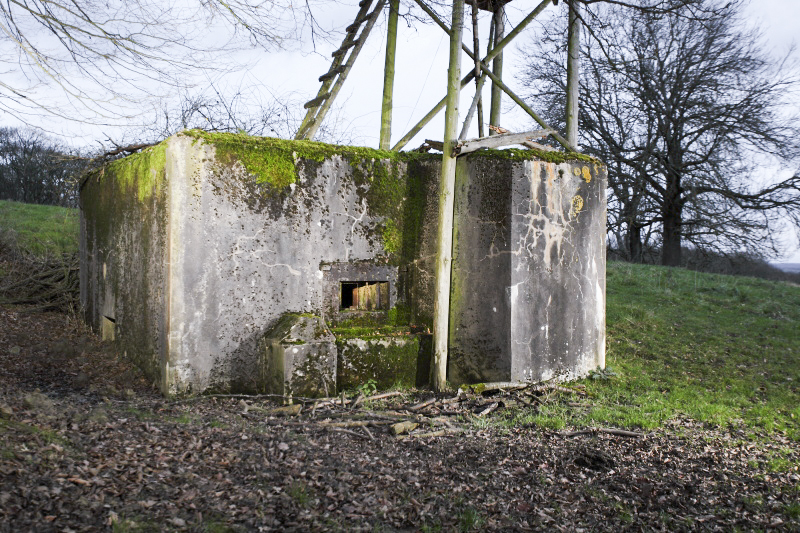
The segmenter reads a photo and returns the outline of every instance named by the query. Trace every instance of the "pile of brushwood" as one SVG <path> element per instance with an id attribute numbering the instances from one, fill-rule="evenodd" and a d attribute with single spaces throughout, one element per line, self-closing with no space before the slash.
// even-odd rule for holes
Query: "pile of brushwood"
<path id="1" fill-rule="evenodd" d="M 27 310 L 50 311 L 71 311 L 79 308 L 79 260 L 77 254 L 65 254 L 58 256 L 47 256 L 43 257 L 0 248 L 0 269 L 5 273 L 0 279 L 0 303 L 29 306 Z"/>

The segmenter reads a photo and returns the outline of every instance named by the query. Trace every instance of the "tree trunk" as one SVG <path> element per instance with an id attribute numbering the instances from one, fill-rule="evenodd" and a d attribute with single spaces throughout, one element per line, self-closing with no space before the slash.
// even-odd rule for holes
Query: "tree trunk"
<path id="1" fill-rule="evenodd" d="M 634 223 L 629 223 L 627 234 L 628 250 L 630 262 L 635 263 L 642 263 L 643 259 L 643 254 L 641 238 L 641 226 Z"/>
<path id="2" fill-rule="evenodd" d="M 680 197 L 681 192 L 680 185 L 680 175 L 675 172 L 668 172 L 667 177 L 667 185 L 662 208 L 663 225 L 662 242 L 662 265 L 667 266 L 680 266 L 681 262 L 681 235 L 682 205 Z"/>

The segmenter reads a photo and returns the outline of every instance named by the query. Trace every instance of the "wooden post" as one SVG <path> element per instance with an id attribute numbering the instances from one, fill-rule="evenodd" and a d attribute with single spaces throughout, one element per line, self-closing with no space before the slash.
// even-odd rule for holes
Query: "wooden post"
<path id="1" fill-rule="evenodd" d="M 569 0 L 568 42 L 566 105 L 566 140 L 572 146 L 577 148 L 578 144 L 579 85 L 580 37 L 580 6 L 578 0 Z"/>
<path id="2" fill-rule="evenodd" d="M 368 36 L 385 4 L 385 0 L 378 0 L 375 6 L 357 40 L 344 66 L 344 70 L 340 73 L 333 86 L 330 93 L 325 100 L 320 106 L 314 118 L 307 126 L 301 138 L 299 132 L 297 138 L 312 140 L 320 126 L 347 77 L 354 63 L 365 43 Z"/>
<path id="3" fill-rule="evenodd" d="M 382 104 L 381 121 L 380 140 L 379 147 L 383 150 L 389 150 L 390 146 L 392 113 L 393 85 L 395 70 L 395 63 L 399 7 L 399 0 L 390 0 L 389 5 L 389 12 L 387 38 L 384 77 L 384 84 Z"/>
<path id="4" fill-rule="evenodd" d="M 493 83 L 491 93 L 490 124 L 500 127 L 501 113 L 502 89 L 495 83 Z M 494 29 L 494 42 L 502 41 L 504 34 L 504 6 L 499 6 L 494 12 L 492 25 Z M 492 68 L 494 75 L 502 80 L 503 60 L 502 51 L 494 58 Z M 497 133 L 493 131 L 490 131 L 490 136 Z"/>
<path id="5" fill-rule="evenodd" d="M 445 116 L 444 148 L 443 153 L 439 201 L 438 242 L 436 269 L 436 288 L 434 309 L 433 340 L 434 347 L 432 377 L 432 384 L 435 391 L 445 390 L 448 353 L 449 320 L 454 204 L 456 159 L 453 155 L 453 146 L 457 139 L 458 105 L 460 89 L 460 66 L 464 8 L 464 0 L 454 0 L 453 5 L 447 90 L 447 98 Z"/>
<path id="6" fill-rule="evenodd" d="M 542 0 L 535 9 L 527 16 L 504 38 L 495 44 L 492 49 L 483 60 L 481 65 L 482 69 L 491 61 L 526 27 L 550 4 L 553 0 Z M 398 151 L 405 147 L 422 128 L 446 105 L 446 96 L 422 119 L 391 149 L 394 151 Z M 425 3 L 420 0 L 415 0 L 426 13 L 450 36 L 451 31 Z M 491 80 L 497 83 L 505 93 L 509 95 L 509 90 L 491 72 L 484 70 Z M 461 88 L 474 79 L 474 72 L 471 68 L 470 72 L 461 80 Z M 462 44 L 464 51 L 474 60 L 475 54 L 466 45 Z M 558 134 L 553 135 L 564 146 L 571 150 L 565 140 Z M 548 128 L 540 118 L 533 117 L 544 127 Z M 524 106 L 529 114 L 533 113 L 528 106 Z M 522 101 L 511 97 L 516 102 Z"/>
<path id="7" fill-rule="evenodd" d="M 469 128 L 476 109 L 480 110 L 481 95 L 484 83 L 487 76 L 484 72 L 479 79 L 477 85 L 476 92 L 463 124 L 463 126 L 458 138 L 463 139 L 467 138 Z M 482 126 L 479 130 L 479 138 L 483 137 Z M 481 115 L 479 112 L 479 120 L 483 120 Z"/>
<path id="8" fill-rule="evenodd" d="M 482 101 L 482 79 L 481 74 L 479 48 L 478 17 L 478 13 L 479 9 L 476 0 L 473 0 L 471 13 L 473 37 L 474 63 L 474 68 L 476 80 L 477 111 L 478 115 L 478 138 L 484 137 L 484 119 Z"/>

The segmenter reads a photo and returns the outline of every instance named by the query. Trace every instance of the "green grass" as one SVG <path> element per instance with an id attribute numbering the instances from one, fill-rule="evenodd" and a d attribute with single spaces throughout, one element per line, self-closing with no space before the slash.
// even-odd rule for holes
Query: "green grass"
<path id="1" fill-rule="evenodd" d="M 533 424 L 554 430 L 569 426 L 607 426 L 652 429 L 675 417 L 686 417 L 716 426 L 734 426 L 758 433 L 784 432 L 794 440 L 800 440 L 800 287 L 750 278 L 705 274 L 679 269 L 611 262 L 607 270 L 607 364 L 614 370 L 597 376 L 607 378 L 583 380 L 590 395 L 587 408 L 569 408 L 564 403 L 548 402 L 535 414 L 524 409 L 507 418 L 491 417 L 503 424 Z M 21 249 L 40 255 L 77 251 L 78 210 L 0 201 L 0 230 L 12 230 Z M 181 417 L 178 423 L 192 423 L 188 417 Z"/>
<path id="2" fill-rule="evenodd" d="M 735 426 L 757 433 L 786 432 L 794 441 L 800 438 L 800 287 L 750 278 L 705 274 L 679 269 L 611 262 L 607 271 L 607 363 L 617 375 L 606 379 L 587 379 L 583 381 L 590 396 L 587 409 L 570 409 L 557 405 L 545 405 L 535 417 L 521 413 L 514 418 L 529 416 L 528 422 L 555 429 L 565 424 L 580 426 L 597 425 L 650 429 L 679 416 L 716 426 Z"/>
<path id="3" fill-rule="evenodd" d="M 78 251 L 79 217 L 78 210 L 54 206 L 38 205 L 7 201 L 0 201 L 0 237 L 13 242 L 20 250 L 40 256 L 49 255 L 71 254 Z"/>

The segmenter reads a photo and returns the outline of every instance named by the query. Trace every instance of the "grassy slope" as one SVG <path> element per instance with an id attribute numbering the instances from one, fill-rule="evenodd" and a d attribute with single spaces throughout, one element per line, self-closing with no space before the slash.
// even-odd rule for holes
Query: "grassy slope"
<path id="1" fill-rule="evenodd" d="M 671 418 L 681 416 L 719 426 L 730 425 L 767 431 L 786 431 L 794 441 L 800 438 L 800 287 L 742 277 L 703 274 L 680 269 L 616 263 L 608 264 L 607 282 L 607 365 L 618 375 L 605 379 L 588 379 L 584 381 L 591 396 L 585 409 L 573 409 L 557 404 L 545 405 L 537 416 L 528 415 L 531 422 L 551 427 L 567 424 L 652 428 Z"/>
<path id="2" fill-rule="evenodd" d="M 536 415 L 525 411 L 513 414 L 514 422 L 534 423 L 549 427 L 592 425 L 651 428 L 679 415 L 715 425 L 735 425 L 768 431 L 785 431 L 795 440 L 800 440 L 800 287 L 748 278 L 704 274 L 683 270 L 612 262 L 608 266 L 607 322 L 608 326 L 607 363 L 617 375 L 607 379 L 590 379 L 583 381 L 592 395 L 585 408 L 572 408 L 563 403 L 547 402 Z M 39 254 L 77 251 L 78 210 L 0 201 L 0 233 L 11 228 L 21 249 Z"/>
<path id="3" fill-rule="evenodd" d="M 10 241 L 24 251 L 38 255 L 69 253 L 78 252 L 78 237 L 79 217 L 78 210 L 53 206 L 37 205 L 6 201 L 0 201 L 0 238 Z"/>

